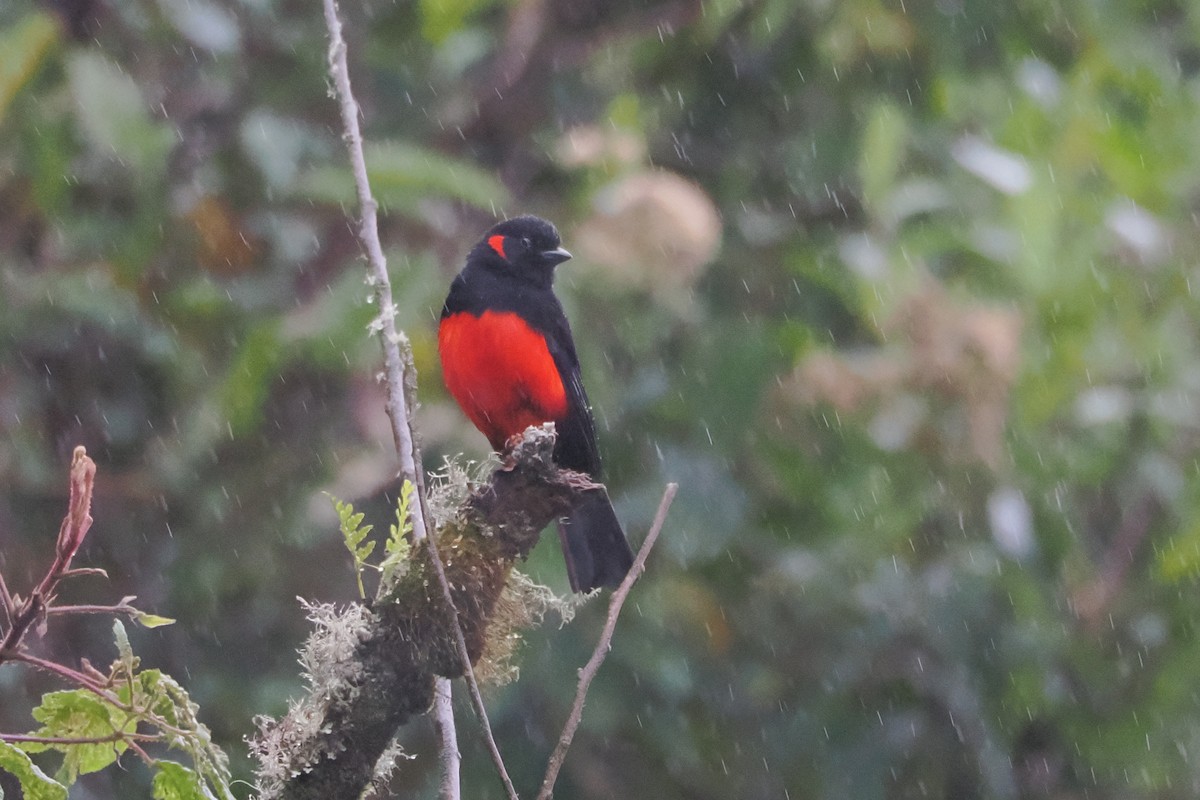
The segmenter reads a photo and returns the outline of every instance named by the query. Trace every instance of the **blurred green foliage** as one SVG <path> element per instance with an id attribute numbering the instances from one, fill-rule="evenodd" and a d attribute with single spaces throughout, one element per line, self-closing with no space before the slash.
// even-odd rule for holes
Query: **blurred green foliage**
<path id="1" fill-rule="evenodd" d="M 1194 295 L 1200 160 L 1196 142 L 1200 16 L 1190 2 L 645 1 L 371 3 L 343 8 L 398 305 L 418 361 L 426 463 L 486 447 L 440 389 L 433 324 L 445 289 L 469 246 L 496 214 L 532 211 L 554 219 L 576 257 L 559 274 L 600 425 L 610 489 L 637 540 L 667 479 L 681 482 L 679 501 L 594 689 L 556 796 L 695 798 L 1192 798 L 1200 789 L 1196 614 L 1200 568 L 1199 305 Z M 135 634 L 142 659 L 185 684 L 243 777 L 252 714 L 278 714 L 299 687 L 294 653 L 305 632 L 296 598 L 351 601 L 355 577 L 323 490 L 348 499 L 379 525 L 394 512 L 394 471 L 352 213 L 353 193 L 324 67 L 326 41 L 319 7 L 280 0 L 20 1 L 0 6 L 0 567 L 16 592 L 40 573 L 63 508 L 61 465 L 83 443 L 101 467 L 85 562 L 109 570 L 113 592 L 180 623 Z M 492 719 L 518 786 L 535 786 L 603 614 L 594 602 L 570 626 L 531 633 L 516 682 L 491 693 Z M 27 729 L 36 697 L 55 685 L 10 667 L 0 669 L 0 730 Z M 437 770 L 429 732 L 414 725 L 396 791 L 431 796 Z M 55 628 L 45 647 L 63 657 L 103 659 L 108 627 L 83 621 Z M 80 780 L 96 796 L 147 795 L 151 775 L 130 763 Z M 501 797 L 485 753 L 464 723 L 468 797 Z M 556 543 L 544 542 L 529 561 L 534 576 L 565 589 Z"/>

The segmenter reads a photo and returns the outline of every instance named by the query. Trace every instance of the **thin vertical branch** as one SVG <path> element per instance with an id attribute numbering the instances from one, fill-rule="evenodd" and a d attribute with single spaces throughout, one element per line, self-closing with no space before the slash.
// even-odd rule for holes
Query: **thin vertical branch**
<path id="1" fill-rule="evenodd" d="M 462 756 L 458 748 L 454 727 L 447 728 L 443 726 L 442 720 L 453 720 L 452 696 L 449 691 L 449 681 L 443 679 L 436 684 L 434 690 L 434 708 L 433 715 L 435 731 L 438 737 L 442 754 L 442 767 L 440 797 L 461 797 L 460 774 Z"/>
<path id="2" fill-rule="evenodd" d="M 465 675 L 473 707 L 480 721 L 482 731 L 492 759 L 503 784 L 509 800 L 519 800 L 513 783 L 508 773 L 491 728 L 490 723 L 479 688 L 467 655 L 465 639 L 459 627 L 458 632 L 458 643 L 466 669 Z"/>
<path id="3" fill-rule="evenodd" d="M 517 798 L 488 722 L 444 568 L 434 540 L 428 533 L 424 483 L 406 395 L 405 371 L 412 377 L 410 347 L 406 336 L 395 327 L 396 314 L 386 262 L 378 234 L 377 204 L 371 193 L 358 120 L 359 108 L 352 91 L 348 70 L 345 42 L 335 0 L 323 0 L 325 19 L 330 36 L 329 69 L 334 82 L 362 215 L 359 234 L 367 253 L 369 276 L 379 310 L 377 324 L 384 353 L 384 372 L 387 395 L 386 405 L 400 462 L 401 477 L 410 480 L 416 488 L 418 501 L 412 508 L 413 538 L 426 541 L 434 569 L 446 603 L 453 613 L 455 637 L 473 703 L 495 764 L 511 800 Z M 443 780 L 443 800 L 458 798 L 458 765 L 460 758 L 456 743 L 450 682 L 439 677 L 435 682 L 435 694 L 447 700 L 435 703 L 434 712 L 442 748 L 443 772 L 455 776 Z"/>
<path id="4" fill-rule="evenodd" d="M 633 585 L 644 570 L 646 560 L 662 528 L 678 487 L 676 483 L 669 483 L 666 487 L 648 535 L 642 545 L 629 572 L 611 597 L 605 625 L 592 656 L 581 671 L 573 705 L 559 740 L 549 759 L 546 773 L 536 800 L 549 800 L 562 765 L 575 733 L 581 721 L 585 699 L 591 683 L 608 654 L 618 618 L 623 605 Z"/>
<path id="5" fill-rule="evenodd" d="M 336 91 L 361 212 L 359 236 L 367 254 L 369 282 L 373 289 L 379 312 L 377 323 L 384 354 L 385 387 L 387 392 L 386 408 L 391 419 L 393 436 L 400 463 L 401 477 L 417 484 L 419 474 L 404 384 L 404 362 L 401 352 L 401 344 L 408 348 L 408 340 L 395 326 L 396 310 L 393 299 L 387 265 L 378 233 L 378 206 L 371 192 L 363 150 L 363 142 L 358 121 L 359 107 L 353 95 L 348 71 L 345 42 L 335 0 L 323 0 L 326 23 L 330 34 L 329 67 Z M 426 531 L 424 512 L 419 503 L 413 510 L 413 524 L 418 536 L 424 536 Z"/>
<path id="6" fill-rule="evenodd" d="M 452 610 L 454 622 L 452 629 L 473 708 L 480 723 L 480 727 L 492 759 L 509 800 L 520 800 L 507 770 L 492 731 L 489 719 L 472 665 L 468 648 L 456 608 L 453 601 L 449 581 L 446 575 L 444 565 L 436 548 L 435 541 L 431 537 L 427 543 L 429 547 L 432 563 L 446 606 Z M 447 697 L 450 691 L 449 681 L 440 677 L 435 687 L 435 693 L 440 692 L 444 681 Z M 440 712 L 444 710 L 435 703 L 435 710 Z M 445 704 L 445 709 L 450 709 L 448 700 Z M 451 722 L 454 716 L 450 713 Z"/>

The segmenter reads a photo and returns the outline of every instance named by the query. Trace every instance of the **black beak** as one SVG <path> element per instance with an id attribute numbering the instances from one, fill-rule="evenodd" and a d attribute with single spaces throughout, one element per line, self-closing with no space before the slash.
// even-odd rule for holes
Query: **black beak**
<path id="1" fill-rule="evenodd" d="M 551 250 L 542 252 L 541 255 L 543 260 L 553 266 L 573 258 L 570 252 L 561 247 Z"/>

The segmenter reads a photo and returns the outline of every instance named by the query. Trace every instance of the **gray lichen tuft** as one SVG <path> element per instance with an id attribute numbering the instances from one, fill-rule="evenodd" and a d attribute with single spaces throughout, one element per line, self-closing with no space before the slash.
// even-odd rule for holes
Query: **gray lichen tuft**
<path id="1" fill-rule="evenodd" d="M 515 663 L 515 655 L 522 641 L 522 631 L 541 626 L 547 611 L 556 613 L 564 625 L 570 622 L 578 608 L 587 602 L 593 595 L 574 595 L 560 596 L 548 587 L 537 583 L 523 573 L 513 569 L 494 609 L 484 642 L 482 655 L 475 667 L 476 678 L 482 684 L 501 686 L 514 681 L 519 677 L 519 670 Z"/>
<path id="2" fill-rule="evenodd" d="M 371 615 L 366 606 L 355 604 L 339 611 L 333 604 L 312 604 L 300 599 L 314 627 L 298 656 L 304 677 L 310 688 L 303 700 L 290 702 L 288 713 L 278 721 L 262 715 L 254 719 L 260 731 L 249 743 L 251 752 L 259 761 L 259 797 L 264 800 L 278 795 L 287 781 L 306 771 L 321 759 L 335 756 L 342 746 L 339 738 L 326 728 L 332 712 L 349 704 L 357 693 L 362 677 L 362 665 L 355 655 L 357 647 L 369 632 Z"/>
<path id="3" fill-rule="evenodd" d="M 491 475 L 500 465 L 499 459 L 494 454 L 481 461 L 461 461 L 455 458 L 445 457 L 441 471 L 430 474 L 426 490 L 427 506 L 431 519 L 431 530 L 441 530 L 460 515 L 470 493 L 481 485 L 486 484 Z"/>
<path id="4" fill-rule="evenodd" d="M 370 781 L 359 800 L 371 800 L 388 796 L 388 790 L 391 779 L 400 762 L 413 760 L 417 757 L 406 752 L 397 740 L 393 739 L 378 759 Z"/>
<path id="5" fill-rule="evenodd" d="M 356 649 L 369 632 L 371 616 L 365 605 L 353 604 L 339 611 L 333 603 L 310 603 L 302 599 L 301 603 L 314 627 L 299 654 L 299 660 L 303 669 L 303 677 L 310 686 L 310 694 L 332 698 L 354 690 L 354 686 L 361 677 L 362 666 L 356 657 Z"/>

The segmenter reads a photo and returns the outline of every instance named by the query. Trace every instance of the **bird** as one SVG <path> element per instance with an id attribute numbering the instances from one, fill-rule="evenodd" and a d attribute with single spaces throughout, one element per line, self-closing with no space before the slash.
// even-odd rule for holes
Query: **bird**
<path id="1" fill-rule="evenodd" d="M 573 256 L 562 247 L 559 233 L 551 222 L 528 214 L 508 219 L 491 227 L 468 253 L 465 265 L 452 282 L 438 322 L 438 348 L 445 385 L 467 417 L 497 452 L 503 452 L 507 441 L 530 426 L 553 421 L 558 435 L 552 455 L 557 466 L 586 474 L 598 482 L 601 478 L 601 463 L 593 419 L 569 322 L 552 286 L 556 267 Z M 575 593 L 619 586 L 633 564 L 633 553 L 606 491 L 587 492 L 557 524 L 570 586 Z"/>

